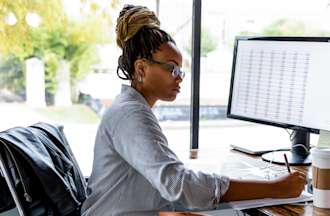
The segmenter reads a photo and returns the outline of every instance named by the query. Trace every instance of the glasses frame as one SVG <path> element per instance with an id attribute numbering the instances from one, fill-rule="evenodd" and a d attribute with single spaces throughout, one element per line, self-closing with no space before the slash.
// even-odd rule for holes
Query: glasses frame
<path id="1" fill-rule="evenodd" d="M 146 61 L 152 64 L 156 64 L 160 66 L 164 69 L 170 72 L 171 72 L 172 77 L 175 79 L 178 77 L 179 77 L 183 80 L 185 76 L 185 72 L 180 69 L 180 67 L 171 63 L 167 63 L 161 62 L 151 59 L 147 59 L 145 58 Z"/>

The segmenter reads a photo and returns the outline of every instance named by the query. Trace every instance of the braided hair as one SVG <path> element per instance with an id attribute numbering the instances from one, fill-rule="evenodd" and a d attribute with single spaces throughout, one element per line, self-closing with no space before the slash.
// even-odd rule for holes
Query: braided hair
<path id="1" fill-rule="evenodd" d="M 169 34 L 160 29 L 160 23 L 156 15 L 146 7 L 130 5 L 125 5 L 117 19 L 116 31 L 117 39 L 116 41 L 118 46 L 122 49 L 122 54 L 118 60 L 117 74 L 119 78 L 126 80 L 134 80 L 134 62 L 138 59 L 142 58 L 151 59 L 152 53 L 156 52 L 163 43 L 167 42 L 171 42 L 175 44 L 175 42 Z"/>

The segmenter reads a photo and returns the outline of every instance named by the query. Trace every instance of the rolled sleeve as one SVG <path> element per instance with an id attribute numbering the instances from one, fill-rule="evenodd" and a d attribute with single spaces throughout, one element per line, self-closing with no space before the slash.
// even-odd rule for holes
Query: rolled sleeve
<path id="1" fill-rule="evenodd" d="M 214 201 L 214 208 L 217 208 L 221 201 L 222 196 L 226 193 L 229 187 L 230 181 L 230 179 L 228 177 L 224 176 L 220 176 L 216 175 L 215 193 L 214 196 L 215 196 Z"/>

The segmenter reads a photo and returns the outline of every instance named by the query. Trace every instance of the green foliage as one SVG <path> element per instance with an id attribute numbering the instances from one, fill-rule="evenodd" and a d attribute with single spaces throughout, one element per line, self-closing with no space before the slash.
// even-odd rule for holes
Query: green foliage
<path id="1" fill-rule="evenodd" d="M 16 57 L 12 55 L 1 58 L 0 65 L 0 86 L 1 88 L 5 88 L 12 91 L 16 93 L 21 93 L 24 91 L 25 85 L 24 81 L 25 79 L 23 67 L 23 65 L 19 58 Z"/>
<path id="2" fill-rule="evenodd" d="M 97 51 L 95 47 L 96 46 L 84 46 L 82 45 L 77 51 L 76 55 L 72 58 L 71 63 L 71 67 L 72 83 L 75 84 L 75 82 L 81 79 L 87 75 L 90 70 L 90 66 L 95 64 L 99 62 L 99 57 L 96 55 Z"/>
<path id="3" fill-rule="evenodd" d="M 43 59 L 45 64 L 45 86 L 46 90 L 50 95 L 54 95 L 56 91 L 57 85 L 57 83 L 55 79 L 57 69 L 59 65 L 60 60 L 59 57 L 55 54 L 51 52 L 45 54 Z"/>
<path id="4" fill-rule="evenodd" d="M 54 94 L 57 86 L 55 79 L 57 70 L 61 60 L 65 60 L 70 64 L 71 82 L 74 85 L 79 80 L 86 76 L 90 70 L 90 66 L 98 62 L 98 58 L 95 46 L 99 44 L 112 42 L 112 35 L 110 25 L 112 21 L 109 13 L 110 9 L 117 6 L 119 0 L 112 0 L 106 8 L 99 5 L 93 1 L 89 0 L 81 0 L 81 14 L 83 18 L 78 21 L 70 21 L 67 16 L 63 13 L 64 10 L 60 0 L 24 0 L 20 1 L 4 0 L 0 0 L 0 42 L 0 51 L 5 55 L 12 55 L 19 59 L 21 65 L 25 59 L 32 57 L 37 57 L 43 60 L 45 65 L 46 89 L 47 93 Z M 28 12 L 34 12 L 41 16 L 42 20 L 41 26 L 34 28 L 30 27 L 25 21 L 25 17 Z M 5 18 L 11 11 L 17 18 L 17 24 L 10 26 L 4 22 Z M 24 76 L 21 76 L 20 82 L 24 84 Z"/>
<path id="5" fill-rule="evenodd" d="M 292 20 L 283 18 L 275 21 L 269 25 L 264 28 L 261 32 L 255 32 L 243 31 L 239 33 L 239 35 L 250 36 L 256 36 L 260 35 L 265 36 L 329 36 L 330 32 L 325 31 L 318 29 L 312 27 L 314 26 L 307 26 L 304 22 L 296 20 Z"/>
<path id="6" fill-rule="evenodd" d="M 238 35 L 245 36 L 253 36 L 260 35 L 258 33 L 249 31 L 242 31 L 238 33 Z"/>
<path id="7" fill-rule="evenodd" d="M 304 23 L 299 21 L 286 19 L 281 19 L 274 22 L 265 28 L 262 32 L 262 34 L 266 35 L 279 36 L 301 36 L 306 35 L 307 31 L 307 30 Z"/>
<path id="8" fill-rule="evenodd" d="M 238 34 L 238 35 L 247 36 L 319 36 L 317 37 L 326 36 L 330 36 L 330 32 L 329 32 L 314 28 L 313 26 L 308 26 L 304 23 L 301 21 L 287 19 L 283 18 L 275 21 L 269 25 L 264 28 L 261 32 L 257 32 L 243 31 Z M 229 47 L 234 47 L 233 41 L 228 42 Z"/>
<path id="9" fill-rule="evenodd" d="M 74 84 L 79 80 L 85 77 L 90 70 L 90 66 L 97 63 L 99 59 L 93 41 L 99 41 L 95 38 L 88 37 L 92 32 L 88 32 L 81 33 L 80 28 L 76 28 L 76 23 L 70 23 L 68 28 L 61 27 L 49 32 L 46 28 L 40 28 L 32 32 L 33 51 L 31 55 L 41 58 L 45 64 L 46 88 L 47 92 L 54 94 L 57 86 L 55 78 L 57 70 L 62 59 L 67 61 L 70 65 L 70 71 L 71 83 Z M 76 35 L 85 36 L 84 41 Z M 26 57 L 31 57 L 28 53 Z"/>
<path id="10" fill-rule="evenodd" d="M 208 29 L 204 28 L 203 27 L 201 34 L 201 56 L 203 57 L 207 57 L 207 54 L 213 51 L 217 48 L 218 43 L 216 38 L 212 35 Z M 190 55 L 192 51 L 191 48 L 192 41 L 190 38 L 189 43 L 189 45 L 188 45 L 184 48 Z"/>
<path id="11" fill-rule="evenodd" d="M 23 53 L 27 52 L 31 52 L 32 48 L 31 39 L 31 31 L 32 27 L 27 24 L 26 19 L 26 15 L 30 12 L 37 13 L 41 17 L 43 26 L 50 30 L 54 28 L 59 25 L 66 23 L 66 18 L 63 12 L 64 11 L 62 7 L 61 0 L 46 0 L 42 1 L 38 0 L 22 0 L 18 1 L 8 0 L 1 0 L 0 3 L 0 51 L 5 54 L 8 53 L 15 53 L 15 55 L 19 56 Z M 17 22 L 13 25 L 9 25 L 5 22 L 6 18 L 11 12 L 16 18 Z"/>
<path id="12" fill-rule="evenodd" d="M 201 55 L 204 57 L 206 57 L 208 53 L 214 51 L 217 47 L 217 39 L 206 29 L 205 28 L 203 32 L 202 30 L 201 45 Z"/>

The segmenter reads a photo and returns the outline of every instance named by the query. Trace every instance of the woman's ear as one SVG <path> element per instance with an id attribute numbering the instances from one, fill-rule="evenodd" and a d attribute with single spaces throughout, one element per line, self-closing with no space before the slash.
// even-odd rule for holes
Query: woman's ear
<path id="1" fill-rule="evenodd" d="M 134 65 L 135 71 L 137 76 L 142 78 L 142 80 L 145 75 L 145 62 L 141 59 L 139 59 L 135 61 Z"/>

